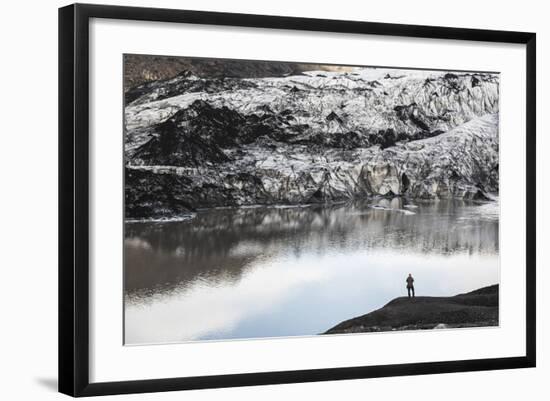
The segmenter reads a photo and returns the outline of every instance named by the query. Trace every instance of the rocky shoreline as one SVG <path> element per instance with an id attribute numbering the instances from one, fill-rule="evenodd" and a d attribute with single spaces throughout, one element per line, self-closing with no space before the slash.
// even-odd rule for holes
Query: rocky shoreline
<path id="1" fill-rule="evenodd" d="M 411 330 L 498 326 L 499 322 L 499 285 L 496 284 L 467 293 L 449 297 L 434 297 L 420 296 L 413 298 L 403 297 L 395 298 L 383 307 L 367 314 L 344 321 L 329 329 L 324 334 L 334 334 L 357 333 Z"/>

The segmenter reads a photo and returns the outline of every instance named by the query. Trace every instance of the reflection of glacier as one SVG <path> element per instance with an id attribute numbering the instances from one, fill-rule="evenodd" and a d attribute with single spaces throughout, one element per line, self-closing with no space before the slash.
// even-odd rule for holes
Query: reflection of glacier
<path id="1" fill-rule="evenodd" d="M 251 262 L 289 255 L 298 258 L 302 255 L 333 253 L 348 254 L 355 251 L 382 250 L 396 253 L 455 254 L 479 254 L 496 255 L 498 251 L 498 203 L 480 204 L 455 200 L 411 204 L 399 198 L 378 200 L 374 203 L 361 203 L 293 208 L 254 208 L 222 209 L 199 212 L 192 221 L 172 223 L 136 223 L 126 225 L 126 237 L 125 290 L 129 297 L 168 291 L 188 285 L 198 279 L 220 284 L 239 281 Z"/>
<path id="2" fill-rule="evenodd" d="M 130 344 L 158 343 L 198 340 L 306 335 L 321 333 L 343 320 L 377 308 L 404 292 L 404 277 L 413 271 L 418 283 L 417 292 L 421 295 L 445 295 L 461 293 L 498 282 L 498 203 L 476 203 L 461 201 L 413 202 L 395 198 L 368 202 L 327 206 L 311 205 L 307 207 L 265 207 L 209 210 L 198 212 L 192 220 L 169 223 L 135 223 L 126 225 L 125 258 L 125 343 Z"/>
<path id="3" fill-rule="evenodd" d="M 498 203 L 476 203 L 460 201 L 410 202 L 395 198 L 372 202 L 324 206 L 221 209 L 198 212 L 195 218 L 184 222 L 127 224 L 125 247 L 125 343 L 130 344 L 159 343 L 198 340 L 307 335 L 321 333 L 340 321 L 381 307 L 389 300 L 404 293 L 404 279 L 410 271 L 415 274 L 418 294 L 438 296 L 461 293 L 498 282 Z"/>

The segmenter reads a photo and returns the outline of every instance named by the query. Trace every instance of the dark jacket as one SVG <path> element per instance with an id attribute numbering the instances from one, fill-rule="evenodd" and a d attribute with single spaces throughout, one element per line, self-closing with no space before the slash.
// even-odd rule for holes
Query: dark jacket
<path id="1" fill-rule="evenodd" d="M 407 288 L 413 288 L 413 284 L 414 280 L 412 277 L 407 277 L 406 281 L 407 283 Z"/>

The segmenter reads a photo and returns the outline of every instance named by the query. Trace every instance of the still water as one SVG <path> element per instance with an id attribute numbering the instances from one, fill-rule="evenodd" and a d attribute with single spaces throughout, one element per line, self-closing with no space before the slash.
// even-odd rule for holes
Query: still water
<path id="1" fill-rule="evenodd" d="M 200 211 L 191 220 L 167 222 L 135 222 L 125 224 L 125 344 L 142 344 L 320 334 L 342 321 L 377 309 L 396 297 L 406 295 L 405 280 L 409 272 L 415 277 L 416 295 L 452 295 L 499 282 L 498 202 L 480 203 L 460 201 L 411 201 L 396 198 L 328 206 L 231 208 Z"/>

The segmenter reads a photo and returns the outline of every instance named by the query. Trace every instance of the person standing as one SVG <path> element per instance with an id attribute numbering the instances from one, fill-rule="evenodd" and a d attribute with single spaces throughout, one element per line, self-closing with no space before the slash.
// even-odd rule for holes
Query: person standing
<path id="1" fill-rule="evenodd" d="M 407 286 L 408 296 L 410 299 L 411 295 L 411 291 L 413 299 L 415 296 L 414 284 L 414 279 L 410 273 L 409 274 L 406 280 Z"/>

